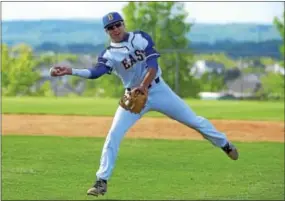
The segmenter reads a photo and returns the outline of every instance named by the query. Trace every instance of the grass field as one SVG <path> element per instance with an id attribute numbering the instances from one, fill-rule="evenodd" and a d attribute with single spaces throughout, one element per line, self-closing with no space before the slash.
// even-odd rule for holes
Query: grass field
<path id="1" fill-rule="evenodd" d="M 117 199 L 177 200 L 181 199 L 194 200 L 279 200 L 284 199 L 284 142 L 235 142 L 239 149 L 240 157 L 238 161 L 232 161 L 219 149 L 215 148 L 207 141 L 176 140 L 124 139 L 121 145 L 117 162 L 112 176 L 108 186 L 108 193 L 99 199 Z M 74 137 L 17 136 L 12 134 L 2 136 L 2 200 L 97 200 L 86 196 L 87 189 L 92 185 L 99 162 L 104 139 L 100 138 Z M 14 98 L 2 97 L 2 114 L 44 114 L 67 115 L 113 116 L 118 105 L 118 99 L 74 98 L 30 98 L 26 97 Z M 196 113 L 210 119 L 255 120 L 284 121 L 284 102 L 228 101 L 210 101 L 186 100 Z M 164 116 L 154 111 L 145 116 L 162 117 Z"/>
<path id="2" fill-rule="evenodd" d="M 172 199 L 210 199 L 214 200 L 227 199 L 269 199 L 284 199 L 284 143 L 236 143 L 240 150 L 240 160 L 232 161 L 220 150 L 205 141 L 134 140 L 125 139 L 122 143 L 117 163 L 112 178 L 109 182 L 109 192 L 101 199 L 159 199 L 163 200 Z M 103 143 L 103 139 L 97 138 L 40 137 L 20 136 L 2 136 L 2 200 L 57 200 L 61 199 L 70 200 L 88 200 L 95 199 L 86 196 L 86 191 L 92 183 L 97 169 Z"/>
<path id="3" fill-rule="evenodd" d="M 45 114 L 68 115 L 83 115 L 106 116 L 113 116 L 118 105 L 118 99 L 107 99 L 85 98 L 32 98 L 24 97 L 14 98 L 2 97 L 2 113 L 11 114 Z M 197 114 L 212 119 L 229 119 L 252 120 L 259 120 L 282 121 L 284 120 L 284 102 L 267 102 L 245 101 L 212 101 L 190 100 L 186 100 L 187 102 Z M 145 115 L 147 116 L 162 117 L 161 113 L 151 112 Z"/>

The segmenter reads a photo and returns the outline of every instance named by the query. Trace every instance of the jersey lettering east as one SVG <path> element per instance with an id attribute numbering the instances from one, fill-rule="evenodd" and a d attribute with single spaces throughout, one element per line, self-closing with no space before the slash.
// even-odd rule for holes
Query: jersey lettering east
<path id="1" fill-rule="evenodd" d="M 148 58 L 152 58 L 159 57 L 159 53 L 154 49 L 154 44 L 150 36 L 144 32 L 140 31 L 130 32 L 126 36 L 122 42 L 118 43 L 110 42 L 110 45 L 102 54 L 100 62 L 107 66 L 110 69 L 109 74 L 113 73 L 121 79 L 123 84 L 125 88 L 130 88 L 138 85 L 143 79 L 148 70 L 147 61 Z M 156 77 L 162 73 L 159 67 L 157 72 Z"/>
<path id="2" fill-rule="evenodd" d="M 135 53 L 135 57 L 134 57 L 130 54 L 129 53 L 128 58 L 123 59 L 122 62 L 121 62 L 125 69 L 129 69 L 130 68 L 136 63 L 139 61 L 143 61 L 145 57 L 144 51 L 140 50 L 135 50 L 134 53 Z"/>

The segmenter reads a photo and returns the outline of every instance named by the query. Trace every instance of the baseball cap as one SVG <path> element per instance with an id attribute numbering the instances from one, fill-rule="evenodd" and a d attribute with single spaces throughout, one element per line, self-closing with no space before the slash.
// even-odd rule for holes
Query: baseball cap
<path id="1" fill-rule="evenodd" d="M 111 12 L 107 14 L 103 17 L 103 23 L 105 29 L 108 25 L 109 25 L 119 21 L 123 21 L 123 19 L 121 15 L 117 12 Z"/>

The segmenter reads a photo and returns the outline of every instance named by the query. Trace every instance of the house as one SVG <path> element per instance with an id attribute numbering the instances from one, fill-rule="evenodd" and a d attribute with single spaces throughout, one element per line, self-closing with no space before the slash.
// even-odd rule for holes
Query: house
<path id="1" fill-rule="evenodd" d="M 285 75 L 285 69 L 282 67 L 277 63 L 274 63 L 276 64 L 266 66 L 265 68 L 265 72 L 270 73 L 268 72 L 283 74 L 281 75 Z"/>
<path id="2" fill-rule="evenodd" d="M 227 69 L 224 74 L 224 81 L 226 82 L 231 81 L 236 79 L 242 75 L 242 71 L 237 67 L 229 69 Z"/>
<path id="3" fill-rule="evenodd" d="M 190 74 L 196 78 L 200 78 L 204 73 L 210 73 L 223 74 L 225 70 L 225 66 L 223 64 L 219 63 L 218 63 L 214 61 L 199 60 L 195 62 L 193 66 L 190 70 Z"/>
<path id="4" fill-rule="evenodd" d="M 227 92 L 229 94 L 234 94 L 238 96 L 249 96 L 254 94 L 259 90 L 261 86 L 261 82 L 259 76 L 255 74 L 251 73 L 252 74 L 244 74 L 237 78 L 226 82 Z"/>

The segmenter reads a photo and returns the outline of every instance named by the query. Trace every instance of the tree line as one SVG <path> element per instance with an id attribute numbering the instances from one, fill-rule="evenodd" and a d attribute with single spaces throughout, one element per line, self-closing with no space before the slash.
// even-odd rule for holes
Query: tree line
<path id="1" fill-rule="evenodd" d="M 167 53 L 162 53 L 162 58 L 159 62 L 163 71 L 163 76 L 165 80 L 171 88 L 184 98 L 197 98 L 199 92 L 205 91 L 210 92 L 219 92 L 227 89 L 226 82 L 233 81 L 243 75 L 251 73 L 259 73 L 263 74 L 261 81 L 262 83 L 262 88 L 256 92 L 255 96 L 263 99 L 284 98 L 284 75 L 273 73 L 269 73 L 265 72 L 265 66 L 276 64 L 278 61 L 269 57 L 260 57 L 254 59 L 255 63 L 252 63 L 253 60 L 249 58 L 243 58 L 243 62 L 252 65 L 240 72 L 237 67 L 239 60 L 234 60 L 224 54 L 193 54 L 190 58 L 188 54 L 169 52 Z M 80 55 L 76 54 L 66 54 L 62 53 L 56 54 L 35 54 L 29 46 L 23 44 L 10 48 L 6 45 L 2 45 L 2 67 L 1 71 L 2 81 L 2 92 L 3 96 L 56 96 L 56 92 L 52 88 L 52 81 L 58 86 L 64 85 L 62 80 L 48 76 L 43 80 L 42 71 L 48 72 L 49 68 L 56 63 L 69 62 L 72 67 L 81 68 L 87 67 L 87 64 L 80 64 Z M 107 75 L 96 80 L 90 80 L 72 76 L 68 76 L 68 84 L 70 88 L 76 89 L 80 82 L 85 84 L 83 93 L 71 93 L 68 95 L 75 95 L 93 97 L 120 97 L 123 93 L 124 89 L 119 79 L 113 75 Z M 215 72 L 205 72 L 202 76 L 198 77 L 190 73 L 196 61 L 206 61 L 215 63 L 224 67 L 223 72 L 219 73 Z M 93 57 L 93 64 L 96 64 L 96 57 Z M 36 86 L 38 82 L 44 82 L 40 86 Z"/>
<path id="2" fill-rule="evenodd" d="M 187 35 L 191 30 L 192 25 L 185 22 L 187 15 L 182 3 L 176 2 L 129 2 L 123 9 L 124 15 L 126 22 L 127 28 L 131 30 L 141 30 L 145 31 L 151 35 L 156 45 L 156 49 L 161 50 L 187 49 L 193 44 L 187 39 Z M 48 68 L 55 63 L 66 60 L 76 64 L 79 54 L 63 53 L 58 53 L 54 55 L 44 54 L 40 54 L 27 45 L 22 45 L 10 47 L 6 45 L 2 45 L 2 93 L 7 96 L 24 95 L 44 96 L 48 95 L 52 95 L 50 82 L 46 81 L 40 88 L 34 89 L 33 86 L 41 78 L 38 66 L 44 66 Z M 225 89 L 225 73 L 215 74 L 206 73 L 202 77 L 198 78 L 190 73 L 195 61 L 199 59 L 222 63 L 227 69 L 236 67 L 237 61 L 223 53 L 215 54 L 210 53 L 196 54 L 191 48 L 190 51 L 182 52 L 169 51 L 162 54 L 163 59 L 159 59 L 159 63 L 162 69 L 164 79 L 170 86 L 174 90 L 183 98 L 189 97 L 196 98 L 199 92 L 204 91 L 209 91 L 216 92 Z M 81 96 L 93 96 L 118 97 L 122 95 L 124 89 L 120 85 L 120 80 L 115 76 L 105 76 L 99 80 L 85 80 L 85 89 Z M 264 69 L 251 66 L 245 73 L 255 72 L 264 74 L 262 81 L 262 88 L 256 92 L 256 96 L 266 99 L 273 97 L 284 98 L 284 76 L 279 74 L 270 73 L 266 73 Z M 258 60 L 265 65 L 277 63 L 275 59 L 264 57 L 259 57 Z M 71 77 L 68 82 L 72 86 L 76 86 L 83 78 Z M 281 31 L 284 30 L 284 21 L 275 18 L 275 23 Z M 281 44 L 280 51 L 284 54 L 284 49 Z M 279 62 L 285 67 L 283 61 Z M 245 56 L 242 60 L 246 61 Z M 172 12 L 174 10 L 180 12 Z M 284 45 L 284 37 L 282 43 Z"/>
<path id="3" fill-rule="evenodd" d="M 205 53 L 224 53 L 233 58 L 244 57 L 252 57 L 261 56 L 265 57 L 267 56 L 272 57 L 276 59 L 281 59 L 282 56 L 279 50 L 279 46 L 283 44 L 281 40 L 271 40 L 259 42 L 242 42 L 225 40 L 223 41 L 217 41 L 212 44 L 209 43 L 197 42 L 189 44 L 187 48 L 198 54 Z M 59 44 L 54 42 L 45 42 L 39 45 L 38 45 L 33 48 L 35 52 L 40 52 L 38 53 L 49 51 L 60 53 L 85 54 L 90 54 L 94 55 L 98 54 L 105 48 L 105 44 L 100 44 L 96 45 L 85 43 L 72 43 L 64 45 Z"/>

